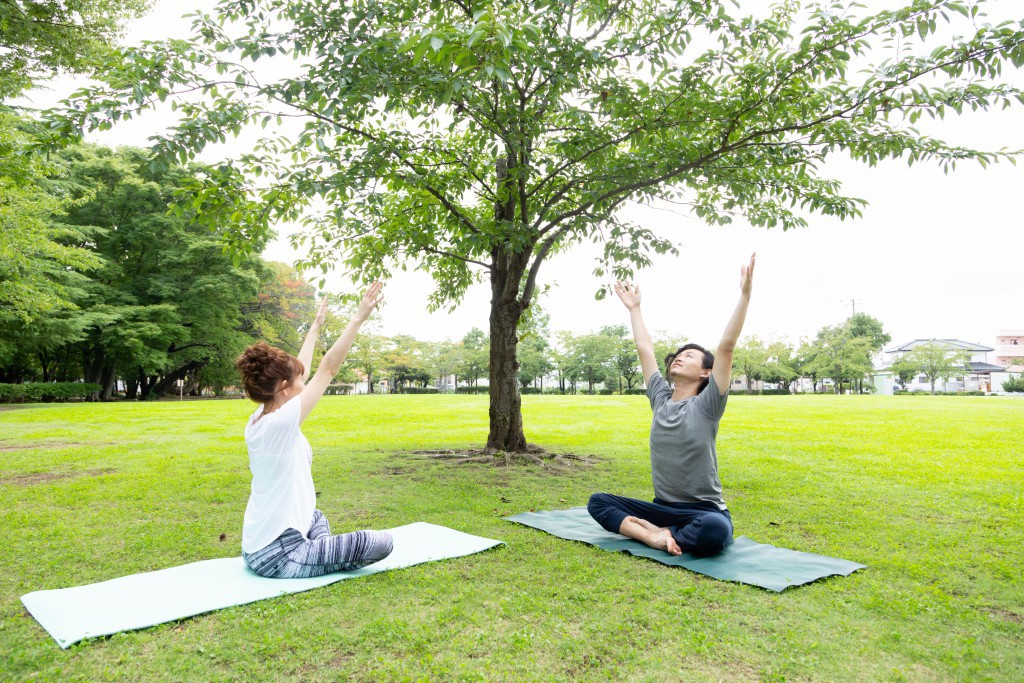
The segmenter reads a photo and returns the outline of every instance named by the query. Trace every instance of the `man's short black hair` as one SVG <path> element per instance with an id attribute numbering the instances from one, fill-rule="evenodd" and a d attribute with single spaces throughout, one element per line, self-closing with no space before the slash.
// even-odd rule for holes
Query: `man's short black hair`
<path id="1" fill-rule="evenodd" d="M 688 343 L 678 348 L 674 353 L 672 353 L 666 356 L 665 361 L 665 377 L 669 378 L 669 370 L 672 363 L 677 356 L 684 351 L 692 349 L 700 351 L 703 355 L 702 369 L 712 369 L 714 364 L 714 355 L 709 351 L 700 345 L 693 343 Z M 709 384 L 709 379 L 705 378 L 701 382 L 698 389 L 698 394 L 704 390 Z"/>

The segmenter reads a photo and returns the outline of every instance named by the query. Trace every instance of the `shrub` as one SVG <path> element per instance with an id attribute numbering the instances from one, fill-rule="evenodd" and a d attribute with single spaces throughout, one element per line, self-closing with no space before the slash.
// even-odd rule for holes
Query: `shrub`
<path id="1" fill-rule="evenodd" d="M 432 387 L 404 387 L 399 392 L 403 394 L 439 394 L 439 389 Z"/>
<path id="2" fill-rule="evenodd" d="M 1011 376 L 1011 378 L 1003 382 L 1002 386 L 1004 391 L 1016 393 L 1024 393 L 1024 374 L 1015 378 Z"/>
<path id="3" fill-rule="evenodd" d="M 527 387 L 520 389 L 520 394 L 524 395 L 528 395 L 532 394 L 534 395 L 543 393 L 541 389 L 537 387 Z"/>
<path id="4" fill-rule="evenodd" d="M 93 393 L 101 390 L 101 386 L 93 383 L 65 382 L 48 383 L 0 384 L 0 402 L 37 402 L 64 401 L 74 398 L 84 398 Z"/>
<path id="5" fill-rule="evenodd" d="M 485 394 L 489 393 L 489 386 L 465 386 L 463 387 L 457 387 L 455 391 L 458 394 Z"/>
<path id="6" fill-rule="evenodd" d="M 974 391 L 961 391 L 951 392 L 937 391 L 933 394 L 936 396 L 987 396 L 985 392 L 978 390 Z M 929 390 L 919 390 L 909 391 L 895 390 L 893 395 L 920 395 L 924 396 L 933 395 Z"/>

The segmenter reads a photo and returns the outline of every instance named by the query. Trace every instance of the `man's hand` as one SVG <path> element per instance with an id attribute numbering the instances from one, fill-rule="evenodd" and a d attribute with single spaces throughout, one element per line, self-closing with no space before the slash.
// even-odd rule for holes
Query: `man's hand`
<path id="1" fill-rule="evenodd" d="M 357 309 L 356 318 L 361 321 L 365 321 L 377 306 L 383 299 L 382 290 L 382 283 L 378 281 L 374 281 L 366 291 Z"/>
<path id="2" fill-rule="evenodd" d="M 741 288 L 741 294 L 744 296 L 749 297 L 752 290 L 752 282 L 756 258 L 756 253 L 751 255 L 749 265 L 745 266 L 741 266 L 741 280 L 740 284 Z"/>
<path id="3" fill-rule="evenodd" d="M 614 289 L 616 293 L 627 309 L 632 310 L 640 306 L 641 299 L 641 295 L 639 287 L 628 283 L 616 282 Z"/>

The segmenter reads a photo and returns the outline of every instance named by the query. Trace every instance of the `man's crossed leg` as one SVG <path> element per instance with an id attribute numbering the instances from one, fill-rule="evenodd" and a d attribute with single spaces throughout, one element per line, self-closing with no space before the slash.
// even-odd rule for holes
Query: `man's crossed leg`
<path id="1" fill-rule="evenodd" d="M 683 552 L 705 556 L 721 552 L 732 540 L 733 528 L 728 510 L 720 510 L 714 503 L 672 503 L 655 499 L 653 503 L 604 493 L 595 493 L 588 502 L 588 512 L 605 529 L 637 540 L 653 548 L 663 550 L 676 556 Z"/>

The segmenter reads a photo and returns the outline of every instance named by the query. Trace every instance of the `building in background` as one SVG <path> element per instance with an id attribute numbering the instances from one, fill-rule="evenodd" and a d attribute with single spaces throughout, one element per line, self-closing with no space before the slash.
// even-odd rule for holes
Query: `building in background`
<path id="1" fill-rule="evenodd" d="M 997 365 L 1005 366 L 1008 372 L 1024 372 L 1024 329 L 1004 329 L 999 332 L 996 338 L 995 353 L 995 361 Z"/>
<path id="2" fill-rule="evenodd" d="M 993 387 L 993 372 L 999 378 L 1005 374 L 1005 366 L 989 363 L 988 356 L 994 348 L 971 342 L 948 339 L 918 339 L 885 350 L 876 366 L 872 379 L 878 393 L 886 393 L 893 386 L 892 365 L 915 348 L 927 344 L 934 344 L 966 355 L 966 361 L 959 374 L 944 381 L 940 379 L 936 382 L 935 390 L 945 392 L 974 391 L 992 392 L 1001 389 L 1001 382 L 999 388 Z M 925 375 L 917 374 L 902 388 L 907 391 L 931 391 L 931 383 Z M 1024 337 L 1017 343 L 1024 344 Z"/>

